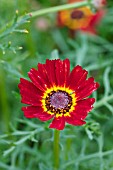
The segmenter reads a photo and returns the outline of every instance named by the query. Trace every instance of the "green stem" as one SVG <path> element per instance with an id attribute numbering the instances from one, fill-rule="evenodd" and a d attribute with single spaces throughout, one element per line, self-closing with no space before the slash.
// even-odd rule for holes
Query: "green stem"
<path id="1" fill-rule="evenodd" d="M 82 1 L 84 2 L 79 2 L 67 4 L 62 5 L 48 8 L 47 9 L 43 9 L 29 13 L 31 14 L 28 15 L 32 15 L 30 16 L 34 17 L 42 15 L 49 13 L 57 12 L 63 10 L 74 8 L 80 8 L 78 7 L 88 6 L 89 4 L 89 7 L 91 3 L 87 1 Z"/>
<path id="2" fill-rule="evenodd" d="M 94 109 L 96 109 L 104 105 L 104 103 L 109 102 L 107 101 L 113 100 L 113 93 L 112 95 L 105 97 L 99 101 L 95 104 Z"/>
<path id="3" fill-rule="evenodd" d="M 54 170 L 58 170 L 59 166 L 59 141 L 60 131 L 59 130 L 55 130 L 54 133 Z"/>

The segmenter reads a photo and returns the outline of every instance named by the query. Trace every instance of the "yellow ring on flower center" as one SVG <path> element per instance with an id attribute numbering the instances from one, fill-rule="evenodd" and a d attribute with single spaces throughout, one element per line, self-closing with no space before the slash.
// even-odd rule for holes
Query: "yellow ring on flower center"
<path id="1" fill-rule="evenodd" d="M 62 117 L 62 115 L 67 116 L 71 117 L 70 116 L 70 113 L 75 110 L 76 102 L 76 96 L 75 91 L 72 90 L 66 87 L 55 86 L 51 88 L 47 88 L 42 97 L 41 101 L 43 110 L 49 114 L 54 115 L 56 115 L 57 119 L 58 117 Z M 57 109 L 53 106 L 52 106 L 50 100 L 49 102 L 49 108 L 51 109 L 46 108 L 48 107 L 46 106 L 48 101 L 47 102 L 48 97 L 50 99 L 50 97 L 56 93 L 58 92 L 59 93 L 65 93 L 69 96 L 68 100 L 69 98 L 69 104 L 67 104 L 68 109 L 62 108 L 57 108 Z M 71 101 L 70 99 L 71 97 Z M 50 108 L 52 107 L 52 109 Z M 57 111 L 58 110 L 60 111 Z"/>

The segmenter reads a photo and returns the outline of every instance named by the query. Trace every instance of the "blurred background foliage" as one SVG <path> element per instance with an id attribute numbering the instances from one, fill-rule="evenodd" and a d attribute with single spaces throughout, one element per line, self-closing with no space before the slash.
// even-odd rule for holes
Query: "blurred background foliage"
<path id="1" fill-rule="evenodd" d="M 69 58 L 71 62 L 71 70 L 75 65 L 79 64 L 89 71 L 89 76 L 94 76 L 96 81 L 100 82 L 100 88 L 93 95 L 97 100 L 95 107 L 91 113 L 88 116 L 86 125 L 81 127 L 73 127 L 69 125 L 61 132 L 60 149 L 60 170 L 93 170 L 91 169 L 100 170 L 113 170 L 113 89 L 113 13 L 113 0 L 108 0 L 106 8 L 106 14 L 96 29 L 97 29 L 98 35 L 90 35 L 79 31 L 73 39 L 69 35 L 68 28 L 61 28 L 57 27 L 56 20 L 57 13 L 53 13 L 30 19 L 30 22 L 26 22 L 26 18 L 23 23 L 21 23 L 16 32 L 10 32 L 5 36 L 0 38 L 0 170 L 53 170 L 53 130 L 48 128 L 49 121 L 44 123 L 36 119 L 31 120 L 24 118 L 21 108 L 22 106 L 18 88 L 19 78 L 23 77 L 27 78 L 27 73 L 32 67 L 36 68 L 38 62 L 44 63 L 47 58 L 51 59 L 58 58 L 64 59 Z M 66 3 L 66 1 L 54 0 L 12 0 L 8 1 L 0 0 L 0 37 L 14 22 L 14 18 L 18 19 L 17 15 L 21 16 L 33 11 Z"/>

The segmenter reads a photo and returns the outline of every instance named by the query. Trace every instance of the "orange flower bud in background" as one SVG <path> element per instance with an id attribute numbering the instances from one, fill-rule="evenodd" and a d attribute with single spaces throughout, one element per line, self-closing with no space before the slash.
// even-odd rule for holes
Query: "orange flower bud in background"
<path id="1" fill-rule="evenodd" d="M 80 8 L 65 10 L 58 12 L 57 20 L 58 26 L 65 26 L 69 28 L 69 29 L 74 31 L 79 30 L 85 31 L 86 32 L 96 34 L 96 27 L 99 23 L 105 14 L 105 11 L 103 9 L 99 9 L 102 8 L 106 3 L 106 1 L 104 0 L 94 0 L 91 2 L 95 5 L 93 6 L 98 10 L 95 12 L 93 12 L 90 8 L 89 6 L 82 7 Z M 84 0 L 68 0 L 68 3 L 73 3 L 82 1 Z"/>

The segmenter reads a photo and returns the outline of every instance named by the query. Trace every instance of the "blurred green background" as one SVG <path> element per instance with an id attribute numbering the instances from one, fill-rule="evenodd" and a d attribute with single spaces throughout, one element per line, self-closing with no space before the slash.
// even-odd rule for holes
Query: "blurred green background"
<path id="1" fill-rule="evenodd" d="M 67 125 L 65 129 L 61 131 L 60 150 L 60 165 L 59 170 L 113 170 L 113 93 L 113 1 L 108 0 L 106 8 L 106 14 L 96 29 L 97 29 L 98 35 L 92 35 L 80 32 L 77 33 L 75 38 L 70 38 L 68 28 L 61 28 L 57 27 L 56 20 L 57 13 L 53 13 L 30 19 L 30 23 L 23 24 L 18 28 L 22 30 L 26 29 L 30 32 L 28 34 L 16 32 L 14 32 L 5 37 L 0 39 L 0 170 L 53 170 L 53 130 L 48 128 L 49 122 L 43 123 L 36 119 L 25 119 L 21 110 L 22 105 L 20 101 L 21 99 L 19 94 L 18 85 L 20 77 L 24 77 L 28 79 L 27 73 L 32 67 L 36 68 L 38 62 L 45 63 L 46 58 L 53 59 L 58 57 L 62 59 L 69 58 L 71 62 L 71 69 L 78 64 L 89 71 L 89 76 L 94 76 L 96 81 L 100 83 L 100 88 L 93 95 L 96 99 L 95 107 L 86 119 L 87 123 L 85 126 L 79 127 L 72 127 L 71 125 Z M 1 36 L 5 29 L 11 26 L 7 24 L 14 20 L 16 10 L 18 10 L 20 16 L 36 10 L 63 4 L 67 1 L 53 0 L 12 0 L 8 1 L 0 0 L 0 32 Z"/>

